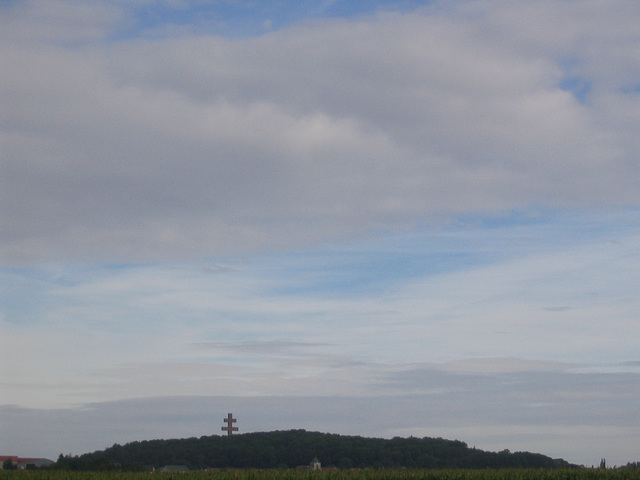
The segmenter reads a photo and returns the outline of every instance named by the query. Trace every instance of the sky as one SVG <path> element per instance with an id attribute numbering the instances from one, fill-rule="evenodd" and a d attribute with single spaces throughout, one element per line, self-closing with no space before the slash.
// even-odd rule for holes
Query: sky
<path id="1" fill-rule="evenodd" d="M 533 451 L 586 466 L 640 461 L 640 188 L 640 4 L 635 0 L 454 0 L 450 1 L 240 0 L 9 0 L 0 2 L 1 167 L 0 176 L 0 454 L 56 459 L 60 453 L 76 455 L 135 440 L 220 435 L 226 413 L 233 412 L 241 433 L 292 428 L 371 437 L 415 436 L 457 439 L 484 450 Z"/>

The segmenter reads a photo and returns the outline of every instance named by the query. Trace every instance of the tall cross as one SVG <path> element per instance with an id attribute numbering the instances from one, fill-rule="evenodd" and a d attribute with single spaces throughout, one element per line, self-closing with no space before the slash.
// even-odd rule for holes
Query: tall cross
<path id="1" fill-rule="evenodd" d="M 231 425 L 237 421 L 237 419 L 234 419 L 231 413 L 229 413 L 227 417 L 222 420 L 227 423 L 227 426 L 220 427 L 222 431 L 227 431 L 228 436 L 231 436 L 233 431 L 238 431 L 238 427 L 235 427 Z"/>

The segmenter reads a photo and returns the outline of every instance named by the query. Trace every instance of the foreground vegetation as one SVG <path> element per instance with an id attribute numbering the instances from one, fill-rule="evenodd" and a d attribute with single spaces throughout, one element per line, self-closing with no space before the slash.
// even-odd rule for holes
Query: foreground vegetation
<path id="1" fill-rule="evenodd" d="M 640 468 L 596 469 L 572 468 L 574 469 L 509 469 L 461 470 L 457 469 L 445 470 L 410 470 L 392 469 L 336 470 L 319 472 L 295 470 L 241 470 L 199 471 L 184 473 L 160 473 L 74 472 L 54 470 L 9 471 L 0 469 L 0 480 L 147 480 L 154 477 L 164 480 L 397 480 L 556 480 L 640 480 Z"/>

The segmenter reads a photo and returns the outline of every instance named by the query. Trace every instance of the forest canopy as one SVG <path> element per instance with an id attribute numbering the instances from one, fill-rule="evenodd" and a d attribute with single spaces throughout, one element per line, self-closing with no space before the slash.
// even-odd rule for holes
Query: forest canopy
<path id="1" fill-rule="evenodd" d="M 137 441 L 122 445 L 116 444 L 104 450 L 73 457 L 61 455 L 56 463 L 56 468 L 68 470 L 102 470 L 117 469 L 134 470 L 149 467 L 159 468 L 165 465 L 184 465 L 192 469 L 215 468 L 294 468 L 308 464 L 316 456 L 324 467 L 353 468 L 509 468 L 517 467 L 544 468 L 569 467 L 569 463 L 561 459 L 553 459 L 541 454 L 525 452 L 489 452 L 469 447 L 462 441 L 437 438 L 396 437 L 392 439 L 371 438 L 295 430 L 239 434 L 231 436 L 205 436 L 198 438 L 163 440 Z"/>

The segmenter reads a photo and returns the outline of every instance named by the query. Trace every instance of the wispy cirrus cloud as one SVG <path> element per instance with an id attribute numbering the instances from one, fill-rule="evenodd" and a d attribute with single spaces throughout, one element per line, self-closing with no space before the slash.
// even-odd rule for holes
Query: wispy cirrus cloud
<path id="1" fill-rule="evenodd" d="M 352 249 L 370 254 L 343 257 L 342 250 L 287 254 L 212 262 L 214 274 L 207 264 L 137 265 L 69 270 L 36 270 L 39 281 L 34 283 L 32 270 L 5 271 L 4 280 L 13 301 L 4 309 L 4 325 L 14 333 L 4 349 L 5 380 L 13 385 L 6 395 L 6 402 L 37 406 L 96 401 L 105 395 L 114 400 L 131 396 L 162 395 L 164 375 L 180 378 L 183 393 L 218 394 L 213 385 L 223 385 L 229 394 L 255 393 L 272 394 L 282 390 L 315 391 L 317 386 L 327 393 L 362 392 L 381 370 L 419 363 L 443 363 L 451 370 L 493 373 L 553 369 L 555 365 L 571 364 L 582 371 L 629 371 L 622 365 L 635 359 L 637 333 L 635 286 L 638 281 L 636 235 L 618 236 L 610 243 L 611 230 L 605 228 L 597 242 L 592 232 L 585 235 L 579 221 L 569 234 L 549 231 L 539 240 L 531 227 L 461 227 L 457 234 L 451 229 L 418 237 L 381 240 Z M 466 253 L 434 266 L 429 261 L 415 263 L 413 272 L 400 259 L 434 255 L 432 249 Z M 75 394 L 33 397 L 29 391 L 39 380 L 45 390 Z M 31 299 L 28 319 L 20 307 L 21 299 Z M 510 241 L 505 249 L 502 237 L 507 232 L 522 242 Z M 225 368 L 244 381 L 228 381 Z M 316 272 L 324 263 L 326 276 L 316 279 Z M 294 378 L 304 379 L 310 386 L 300 389 Z M 430 254 L 422 253 L 425 240 L 429 245 Z M 105 385 L 96 387 L 95 377 L 103 379 Z M 469 358 L 499 359 L 468 362 Z M 27 354 L 33 362 L 19 361 Z"/>

